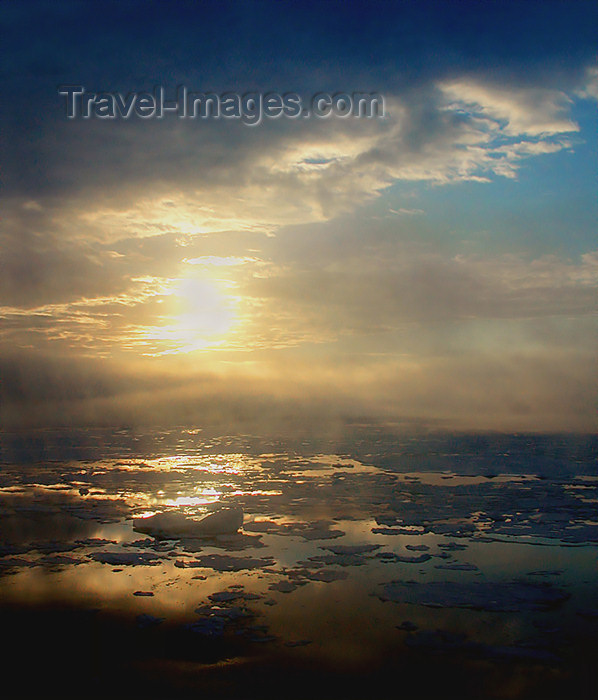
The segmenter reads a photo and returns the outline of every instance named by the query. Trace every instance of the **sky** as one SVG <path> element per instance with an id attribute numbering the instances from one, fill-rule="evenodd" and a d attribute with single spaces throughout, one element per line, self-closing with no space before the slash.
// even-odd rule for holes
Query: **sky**
<path id="1" fill-rule="evenodd" d="M 3 99 L 0 105 L 0 423 L 7 429 L 92 425 L 213 425 L 228 430 L 321 428 L 350 420 L 471 431 L 595 431 L 597 426 L 598 174 L 598 5 L 593 2 L 334 2 L 6 2 L 0 6 Z M 266 118 L 252 126 L 238 119 L 68 118 L 59 86 L 82 85 L 87 92 L 129 95 L 162 86 L 171 97 L 180 85 L 199 92 L 299 94 L 306 104 L 315 93 L 377 93 L 384 97 L 384 117 Z"/>

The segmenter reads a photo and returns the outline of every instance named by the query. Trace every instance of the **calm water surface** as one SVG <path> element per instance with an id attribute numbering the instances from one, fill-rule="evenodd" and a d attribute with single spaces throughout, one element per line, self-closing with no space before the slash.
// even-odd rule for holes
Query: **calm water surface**
<path id="1" fill-rule="evenodd" d="M 390 678 L 423 697 L 458 691 L 464 697 L 554 697 L 566 691 L 577 697 L 593 697 L 594 669 L 591 659 L 598 637 L 598 475 L 594 437 L 395 435 L 363 428 L 337 440 L 266 440 L 253 436 L 207 438 L 198 430 L 19 435 L 4 435 L 0 484 L 0 602 L 5 632 L 13 641 L 6 668 L 22 682 L 46 688 L 56 685 L 64 697 L 78 696 L 82 682 L 90 695 L 120 697 L 233 697 L 270 696 L 357 697 L 382 691 Z M 138 531 L 133 520 L 164 512 L 178 512 L 195 519 L 228 504 L 243 506 L 245 524 L 237 534 L 206 538 L 156 538 Z"/>

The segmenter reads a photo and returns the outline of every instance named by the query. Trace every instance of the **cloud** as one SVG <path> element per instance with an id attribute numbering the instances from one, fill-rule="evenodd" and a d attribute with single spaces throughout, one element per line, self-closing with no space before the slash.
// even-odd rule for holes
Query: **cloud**
<path id="1" fill-rule="evenodd" d="M 427 324 L 508 319 L 526 319 L 571 316 L 591 318 L 598 309 L 598 267 L 596 253 L 587 253 L 578 264 L 552 256 L 545 256 L 532 260 L 513 255 L 490 257 L 458 255 L 448 259 L 442 255 L 428 252 L 402 257 L 379 249 L 376 254 L 306 266 L 278 268 L 274 265 L 240 284 L 240 294 L 255 303 L 248 305 L 247 324 L 251 333 L 251 318 L 258 319 L 259 342 L 265 343 L 266 329 L 270 329 L 271 342 L 276 345 L 284 338 L 290 344 L 312 341 L 330 342 L 334 338 L 393 331 L 414 323 Z"/>
<path id="2" fill-rule="evenodd" d="M 578 96 L 585 99 L 593 99 L 598 101 L 598 66 L 591 66 L 586 69 L 584 84 L 577 92 Z"/>
<path id="3" fill-rule="evenodd" d="M 543 88 L 496 86 L 468 80 L 458 80 L 449 82 L 440 83 L 439 87 L 449 102 L 446 108 L 467 112 L 484 120 L 489 128 L 499 128 L 504 134 L 512 136 L 545 136 L 579 131 L 578 125 L 568 117 L 568 111 L 572 103 L 571 98 L 561 91 Z"/>
<path id="4" fill-rule="evenodd" d="M 572 102 L 562 91 L 536 87 L 496 87 L 489 83 L 465 79 L 426 85 L 387 97 L 387 117 L 380 119 L 277 120 L 265 123 L 257 129 L 218 120 L 203 124 L 163 121 L 150 123 L 78 121 L 59 124 L 42 162 L 45 183 L 34 200 L 29 191 L 5 199 L 6 227 L 19 237 L 32 226 L 58 239 L 109 242 L 127 238 L 160 235 L 199 235 L 233 229 L 272 232 L 282 225 L 330 220 L 370 201 L 395 182 L 444 184 L 467 181 L 488 182 L 495 176 L 514 178 L 522 161 L 573 147 L 569 136 L 579 128 L 568 115 Z"/>
<path id="5" fill-rule="evenodd" d="M 68 241 L 38 230 L 19 239 L 7 235 L 1 259 L 4 271 L 0 282 L 4 343 L 49 347 L 57 343 L 69 350 L 104 355 L 111 353 L 160 353 L 220 346 L 243 351 L 336 342 L 343 337 L 394 331 L 406 324 L 434 324 L 470 320 L 544 318 L 555 316 L 587 317 L 596 312 L 598 277 L 597 253 L 586 253 L 578 262 L 554 255 L 535 257 L 509 254 L 477 256 L 434 250 L 430 243 L 410 239 L 410 228 L 403 231 L 397 221 L 376 235 L 346 222 L 323 228 L 287 227 L 271 238 L 259 232 L 226 232 L 205 235 L 172 233 L 111 243 L 82 238 Z M 190 314 L 184 307 L 199 294 L 198 301 L 207 308 Z M 27 211 L 26 216 L 37 227 L 39 211 Z"/>
<path id="6" fill-rule="evenodd" d="M 400 208 L 397 210 L 390 208 L 389 212 L 396 215 L 404 214 L 405 215 L 417 215 L 424 214 L 424 211 L 422 209 L 412 208 Z"/>
<path id="7" fill-rule="evenodd" d="M 550 4 L 511 13 L 484 5 L 458 19 L 449 3 L 431 14 L 425 4 L 397 4 L 365 18 L 353 2 L 324 7 L 322 24 L 303 7 L 265 10 L 261 5 L 185 4 L 167 13 L 135 2 L 115 5 L 108 14 L 94 6 L 36 4 L 40 28 L 30 27 L 30 12 L 14 5 L 2 16 L 12 28 L 5 32 L 3 74 L 10 99 L 1 109 L 3 182 L 0 246 L 0 417 L 6 425 L 187 421 L 271 425 L 290 415 L 316 426 L 343 416 L 420 417 L 460 427 L 587 427 L 595 388 L 595 324 L 598 254 L 582 246 L 550 256 L 550 241 L 534 253 L 507 254 L 514 232 L 495 230 L 485 255 L 471 255 L 461 237 L 475 238 L 463 193 L 489 191 L 479 212 L 498 194 L 510 193 L 523 165 L 557 152 L 573 169 L 583 136 L 574 118 L 585 118 L 577 100 L 596 97 L 596 65 L 585 70 L 595 43 L 589 9 L 563 10 Z M 185 83 L 194 90 L 298 90 L 306 98 L 319 90 L 377 90 L 386 96 L 386 119 L 274 119 L 254 128 L 228 121 L 142 120 L 66 120 L 56 85 L 84 82 L 90 90 L 126 91 Z M 463 232 L 442 221 L 441 186 L 481 183 L 460 188 Z M 538 184 L 521 183 L 533 200 L 522 218 L 541 202 Z M 573 238 L 584 223 L 572 216 L 559 239 Z M 271 31 L 272 19 L 289 21 L 294 33 Z M 422 196 L 405 204 L 406 189 Z"/>

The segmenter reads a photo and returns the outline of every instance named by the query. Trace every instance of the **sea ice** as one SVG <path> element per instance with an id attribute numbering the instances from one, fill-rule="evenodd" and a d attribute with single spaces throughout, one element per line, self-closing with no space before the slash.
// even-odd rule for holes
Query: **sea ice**
<path id="1" fill-rule="evenodd" d="M 19 557 L 13 557 L 9 558 L 4 558 L 0 560 L 0 574 L 7 573 L 15 573 L 19 569 L 25 567 L 32 567 L 36 565 L 35 562 Z"/>
<path id="2" fill-rule="evenodd" d="M 331 569 L 318 569 L 320 570 L 302 573 L 304 577 L 310 580 L 328 583 L 338 580 L 346 579 L 348 576 L 347 572 Z"/>
<path id="3" fill-rule="evenodd" d="M 83 560 L 70 556 L 59 554 L 47 555 L 43 557 L 36 562 L 44 566 L 53 568 L 54 567 L 59 567 L 73 565 L 78 565 L 83 563 Z"/>
<path id="4" fill-rule="evenodd" d="M 294 647 L 299 647 L 308 645 L 312 643 L 312 641 L 303 639 L 304 640 L 290 641 L 285 642 L 285 646 L 293 648 Z"/>
<path id="5" fill-rule="evenodd" d="M 367 559 L 365 556 L 356 554 L 328 554 L 326 555 L 320 555 L 309 557 L 309 561 L 304 563 L 310 566 L 316 565 L 319 566 L 328 565 L 351 566 L 359 566 L 367 564 Z"/>
<path id="6" fill-rule="evenodd" d="M 324 521 L 318 521 L 306 528 L 301 530 L 297 533 L 306 540 L 316 540 L 333 539 L 345 535 L 345 532 L 340 530 L 330 529 L 330 523 Z"/>
<path id="7" fill-rule="evenodd" d="M 468 640 L 463 634 L 458 634 L 443 630 L 424 630 L 408 636 L 405 642 L 409 648 L 426 652 L 446 653 L 455 652 L 461 654 L 466 653 L 476 658 L 528 661 L 553 664 L 561 660 L 548 650 L 517 644 L 512 646 L 498 645 L 490 645 Z"/>
<path id="8" fill-rule="evenodd" d="M 380 600 L 416 604 L 432 607 L 447 607 L 466 608 L 496 612 L 542 611 L 548 610 L 561 604 L 570 597 L 568 593 L 547 584 L 530 583 L 521 581 L 503 582 L 470 581 L 466 582 L 438 581 L 422 582 L 410 581 L 393 581 L 384 585 L 384 591 Z"/>
<path id="9" fill-rule="evenodd" d="M 282 527 L 277 523 L 270 520 L 264 520 L 256 521 L 254 520 L 244 525 L 244 530 L 253 532 L 266 533 L 278 533 Z"/>
<path id="10" fill-rule="evenodd" d="M 89 555 L 92 560 L 96 561 L 114 566 L 126 566 L 147 565 L 151 566 L 158 565 L 160 561 L 163 557 L 148 552 L 134 553 L 110 552 L 96 552 Z"/>
<path id="11" fill-rule="evenodd" d="M 196 622 L 185 625 L 185 628 L 197 634 L 210 637 L 219 637 L 224 633 L 225 621 L 222 617 L 209 617 L 207 618 L 203 618 Z"/>
<path id="12" fill-rule="evenodd" d="M 409 556 L 411 555 L 401 555 L 391 552 L 384 552 L 376 554 L 376 557 L 384 562 L 396 562 L 414 564 L 424 563 L 432 558 L 432 555 L 425 552 L 419 555 Z"/>
<path id="13" fill-rule="evenodd" d="M 74 541 L 78 547 L 97 547 L 104 546 L 112 544 L 116 544 L 116 541 L 102 538 L 89 538 L 85 539 L 78 539 Z M 136 543 L 135 546 L 139 546 Z"/>
<path id="14" fill-rule="evenodd" d="M 408 620 L 406 620 L 401 623 L 401 624 L 396 626 L 396 628 L 402 631 L 412 632 L 417 630 L 418 626 L 414 623 Z"/>
<path id="15" fill-rule="evenodd" d="M 324 549 L 339 555 L 358 555 L 372 552 L 380 548 L 382 545 L 372 544 L 364 544 L 362 545 L 329 545 L 321 546 L 320 549 Z"/>
<path id="16" fill-rule="evenodd" d="M 283 593 L 290 593 L 297 589 L 298 584 L 288 581 L 283 580 L 269 585 L 269 589 Z M 267 600 L 265 604 L 270 604 Z"/>
<path id="17" fill-rule="evenodd" d="M 396 555 L 395 561 L 405 563 L 423 563 L 431 559 L 431 555 L 427 553 L 423 553 L 417 556 L 401 555 Z"/>
<path id="18" fill-rule="evenodd" d="M 208 596 L 210 600 L 216 603 L 227 602 L 237 599 L 242 598 L 243 594 L 239 592 L 227 591 L 221 591 L 212 594 Z"/>
<path id="19" fill-rule="evenodd" d="M 426 529 L 413 529 L 397 527 L 376 527 L 371 529 L 371 532 L 375 534 L 388 535 L 421 535 L 430 531 Z"/>
<path id="20" fill-rule="evenodd" d="M 136 620 L 138 626 L 142 629 L 155 626 L 163 622 L 165 618 L 159 618 L 145 613 L 137 616 Z"/>
<path id="21" fill-rule="evenodd" d="M 216 554 L 202 556 L 195 560 L 177 560 L 174 565 L 179 568 L 211 568 L 218 571 L 236 571 L 254 569 L 272 565 L 274 561 L 272 557 L 264 558 L 238 557 Z"/>
<path id="22" fill-rule="evenodd" d="M 267 643 L 275 641 L 277 639 L 271 635 L 260 635 L 252 634 L 247 637 L 248 641 L 255 643 Z"/>
<path id="23" fill-rule="evenodd" d="M 219 535 L 236 533 L 243 523 L 243 509 L 239 506 L 228 508 L 223 508 L 207 515 L 199 520 L 186 517 L 180 513 L 170 512 L 161 513 L 145 518 L 134 518 L 134 529 L 139 532 L 164 539 L 177 539 L 182 537 L 191 538 L 211 537 Z"/>

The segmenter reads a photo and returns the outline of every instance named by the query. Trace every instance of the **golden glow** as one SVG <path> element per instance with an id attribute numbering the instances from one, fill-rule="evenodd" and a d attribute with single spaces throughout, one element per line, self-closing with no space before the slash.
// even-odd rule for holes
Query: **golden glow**
<path id="1" fill-rule="evenodd" d="M 169 292 L 164 315 L 165 325 L 147 327 L 142 334 L 144 339 L 151 341 L 158 341 L 158 347 L 167 348 L 147 354 L 158 355 L 186 353 L 222 344 L 223 338 L 233 326 L 235 319 L 234 309 L 235 299 L 224 292 L 224 284 L 210 279 L 185 278 L 176 280 Z"/>
<path id="2" fill-rule="evenodd" d="M 139 462 L 145 466 L 157 470 L 186 470 L 190 469 L 207 472 L 213 474 L 239 474 L 243 471 L 243 467 L 250 467 L 255 468 L 258 460 L 250 460 L 244 457 L 243 464 L 240 461 L 241 455 L 233 454 L 228 455 L 204 457 L 191 455 L 172 455 Z"/>

